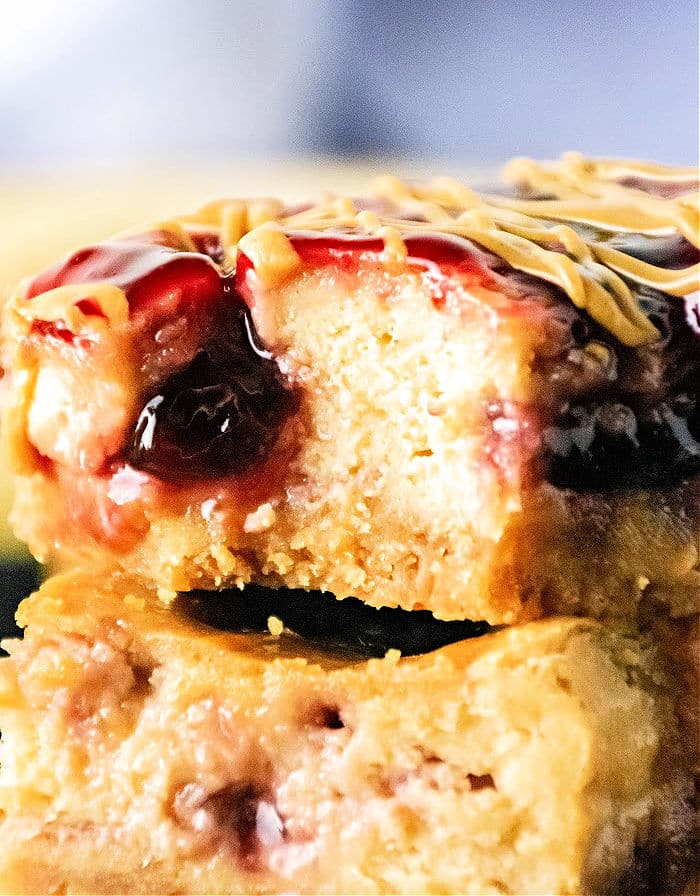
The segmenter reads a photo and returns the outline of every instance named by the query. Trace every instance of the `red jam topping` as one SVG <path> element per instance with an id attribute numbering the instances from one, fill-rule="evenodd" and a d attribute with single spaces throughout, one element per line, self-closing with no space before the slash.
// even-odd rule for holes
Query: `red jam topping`
<path id="1" fill-rule="evenodd" d="M 173 482 L 240 475 L 263 464 L 272 451 L 286 419 L 298 409 L 298 399 L 269 353 L 261 346 L 242 296 L 249 296 L 250 260 L 241 253 L 235 274 L 220 271 L 223 254 L 215 233 L 196 234 L 198 252 L 182 251 L 175 235 L 161 231 L 83 249 L 30 283 L 29 298 L 62 285 L 106 281 L 124 288 L 130 308 L 146 384 L 130 443 L 124 447 L 124 457 L 131 466 Z M 576 359 L 590 340 L 605 345 L 614 361 L 612 378 L 586 391 L 579 376 L 561 396 L 557 412 L 543 419 L 541 466 L 552 483 L 579 491 L 658 487 L 700 471 L 700 397 L 696 388 L 699 362 L 696 338 L 679 304 L 658 292 L 640 289 L 640 299 L 665 335 L 658 344 L 639 350 L 626 349 L 557 291 L 518 272 L 459 236 L 413 232 L 405 236 L 409 265 L 435 278 L 434 301 L 442 303 L 441 286 L 456 277 L 488 284 L 492 276 L 511 298 L 567 309 L 565 327 L 572 337 L 558 354 L 534 358 L 533 367 L 551 384 L 566 382 Z M 382 238 L 354 233 L 291 232 L 288 236 L 306 268 L 332 265 L 341 271 L 356 271 L 363 261 L 376 262 L 385 248 Z M 641 239 L 626 242 L 629 254 L 664 259 L 670 268 L 689 252 L 684 242 Z M 39 334 L 70 341 L 71 333 L 61 322 L 37 323 Z M 86 314 L 102 314 L 97 301 L 84 297 L 79 304 Z M 181 327 L 173 326 L 165 344 L 163 334 L 175 320 Z"/>
<path id="2" fill-rule="evenodd" d="M 98 282 L 109 282 L 124 290 L 132 314 L 146 308 L 150 312 L 174 313 L 184 305 L 194 307 L 224 298 L 225 282 L 214 263 L 207 255 L 182 251 L 164 239 L 161 232 L 142 236 L 139 240 L 112 241 L 77 251 L 63 262 L 37 277 L 30 284 L 26 295 L 30 299 L 49 290 L 68 285 Z M 99 312 L 96 306 L 92 313 Z"/>
<path id="3" fill-rule="evenodd" d="M 193 480 L 242 474 L 266 461 L 286 419 L 298 407 L 298 397 L 285 380 L 272 356 L 260 345 L 250 314 L 234 287 L 232 275 L 221 273 L 213 258 L 218 244 L 200 234 L 208 254 L 180 251 L 175 235 L 159 231 L 80 250 L 30 283 L 28 298 L 63 285 L 108 282 L 125 290 L 135 342 L 142 353 L 139 364 L 148 384 L 130 443 L 124 447 L 124 457 L 132 467 L 171 481 Z M 75 336 L 63 323 L 35 321 L 34 332 L 72 342 Z M 86 314 L 102 315 L 98 302 L 87 297 L 77 303 Z"/>
<path id="4" fill-rule="evenodd" d="M 355 264 L 365 255 L 378 255 L 384 251 L 384 241 L 379 237 L 353 233 L 303 232 L 292 232 L 287 235 L 306 266 L 321 266 L 340 262 L 351 257 Z M 483 261 L 479 257 L 479 252 L 471 243 L 462 237 L 445 234 L 415 233 L 402 235 L 408 254 L 408 262 L 422 267 L 424 262 L 474 271 L 483 271 Z"/>

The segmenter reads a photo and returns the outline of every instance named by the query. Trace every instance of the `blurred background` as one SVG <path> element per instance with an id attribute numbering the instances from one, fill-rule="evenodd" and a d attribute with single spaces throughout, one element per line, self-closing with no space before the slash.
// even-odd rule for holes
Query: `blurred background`
<path id="1" fill-rule="evenodd" d="M 589 154 L 643 157 L 670 163 L 698 163 L 698 0 L 678 0 L 670 6 L 654 0 L 560 0 L 556 2 L 421 0 L 196 0 L 5 0 L 0 27 L 0 296 L 20 276 L 42 266 L 77 243 L 94 240 L 143 219 L 184 210 L 218 194 L 280 194 L 291 198 L 328 188 L 354 192 L 375 171 L 388 168 L 401 174 L 448 173 L 479 181 L 494 178 L 500 162 L 516 154 L 551 158 L 570 148 Z M 38 572 L 0 523 L 0 635 L 10 631 L 16 600 L 34 585 Z M 9 487 L 0 484 L 0 521 L 5 517 Z"/>
<path id="2" fill-rule="evenodd" d="M 698 4 L 690 0 L 665 5 L 656 0 L 559 0 L 555 2 L 512 0 L 254 0 L 26 0 L 4 3 L 0 39 L 0 162 L 13 166 L 63 167 L 208 161 L 236 156 L 382 155 L 424 157 L 437 162 L 501 161 L 516 153 L 550 157 L 573 147 L 586 153 L 650 157 L 669 162 L 690 163 L 697 153 Z"/>

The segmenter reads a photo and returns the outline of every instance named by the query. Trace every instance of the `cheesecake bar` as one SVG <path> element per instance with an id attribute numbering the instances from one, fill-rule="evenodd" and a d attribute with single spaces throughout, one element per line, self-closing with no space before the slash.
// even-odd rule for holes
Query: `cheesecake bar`
<path id="1" fill-rule="evenodd" d="M 677 616 L 697 612 L 700 592 L 700 333 L 697 171 L 610 161 L 594 162 L 571 155 L 548 167 L 519 159 L 506 170 L 515 191 L 481 195 L 448 178 L 417 186 L 386 177 L 365 197 L 290 207 L 271 201 L 216 201 L 193 215 L 151 225 L 83 249 L 19 286 L 6 311 L 4 356 L 11 379 L 6 431 L 17 487 L 13 524 L 38 557 L 121 565 L 156 582 L 166 600 L 178 591 L 258 584 L 325 591 L 378 606 L 428 610 L 440 618 L 508 624 L 554 613 L 633 618 L 651 604 Z"/>
<path id="2" fill-rule="evenodd" d="M 687 682 L 650 637 L 632 637 L 588 619 L 534 621 L 409 658 L 392 649 L 379 659 L 301 639 L 272 618 L 267 634 L 218 629 L 199 623 L 188 598 L 167 609 L 152 591 L 131 577 L 73 572 L 53 579 L 19 608 L 25 639 L 4 642 L 11 656 L 0 661 L 0 843 L 1 893 L 296 893 L 627 894 L 680 892 L 696 860 L 693 768 L 696 761 L 697 700 L 688 701 Z"/>

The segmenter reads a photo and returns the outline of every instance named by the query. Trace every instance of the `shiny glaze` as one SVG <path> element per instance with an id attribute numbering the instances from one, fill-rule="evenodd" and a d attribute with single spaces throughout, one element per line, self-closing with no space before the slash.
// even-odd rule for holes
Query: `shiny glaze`
<path id="1" fill-rule="evenodd" d="M 26 294 L 28 299 L 62 286 L 101 282 L 111 283 L 123 290 L 127 298 L 132 315 L 143 309 L 153 312 L 155 305 L 165 313 L 172 313 L 184 303 L 193 307 L 201 303 L 214 305 L 223 300 L 229 290 L 227 278 L 222 276 L 211 258 L 202 253 L 183 251 L 174 235 L 164 231 L 152 232 L 119 240 L 113 240 L 79 250 L 60 263 L 30 281 Z M 98 313 L 99 309 L 95 306 L 92 313 Z"/>
<path id="2" fill-rule="evenodd" d="M 243 303 L 249 296 L 250 259 L 241 250 L 233 273 L 224 267 L 225 252 L 215 230 L 200 229 L 187 235 L 190 244 L 201 251 L 184 251 L 180 237 L 167 231 L 157 231 L 84 249 L 30 283 L 27 297 L 68 284 L 107 280 L 125 290 L 132 319 L 144 315 L 161 322 L 176 313 L 206 318 L 199 348 L 147 397 L 136 425 L 133 442 L 124 455 L 131 465 L 164 478 L 202 479 L 239 474 L 267 454 L 286 417 L 294 413 L 299 401 L 282 382 L 273 361 L 261 347 Z M 557 411 L 523 408 L 522 418 L 540 417 L 543 435 L 536 468 L 559 487 L 586 490 L 663 486 L 697 473 L 700 454 L 696 389 L 698 345 L 687 334 L 700 326 L 692 296 L 686 299 L 685 313 L 664 294 L 636 287 L 639 301 L 661 337 L 650 349 L 625 346 L 583 309 L 573 308 L 567 325 L 577 334 L 560 358 L 533 361 L 553 383 L 561 377 L 562 365 L 569 364 L 570 348 L 583 348 L 590 340 L 604 346 L 616 360 L 615 373 L 590 393 L 562 394 Z M 493 286 L 494 277 L 511 288 L 511 298 L 541 296 L 571 308 L 562 292 L 529 275 L 514 271 L 507 263 L 458 233 L 434 232 L 428 222 L 423 230 L 402 231 L 406 267 L 426 271 L 446 285 L 455 276 Z M 357 271 L 363 262 L 382 263 L 387 249 L 384 236 L 336 227 L 313 230 L 289 230 L 286 235 L 305 270 L 329 265 L 340 271 Z M 697 263 L 700 253 L 683 235 L 661 236 L 598 232 L 596 238 L 631 257 L 673 271 Z M 221 407 L 237 405 L 236 390 L 227 382 L 226 335 L 236 331 L 236 349 L 250 378 L 250 361 L 266 372 L 252 392 L 259 397 L 249 440 Z M 635 363 L 641 368 L 660 364 L 663 379 L 647 389 L 634 387 Z M 58 323 L 45 323 L 44 334 L 69 341 L 70 332 Z M 82 298 L 82 311 L 87 314 L 101 314 L 98 303 Z M 437 306 L 445 303 L 439 289 L 433 294 Z M 491 439 L 487 455 L 500 456 Z M 229 456 L 236 445 L 242 450 L 238 460 Z M 577 223 L 578 230 L 586 237 L 591 228 Z M 232 436 L 231 446 L 224 448 L 226 432 Z M 230 328 L 231 313 L 240 323 Z M 250 385 L 240 394 L 251 395 Z"/>
<path id="3" fill-rule="evenodd" d="M 28 284 L 27 299 L 64 285 L 106 282 L 120 287 L 127 297 L 132 328 L 144 354 L 141 360 L 142 370 L 148 366 L 148 351 L 164 352 L 164 326 L 180 315 L 199 337 L 188 353 L 179 355 L 171 370 L 163 367 L 163 380 L 152 385 L 137 416 L 131 444 L 124 447 L 124 458 L 133 469 L 146 471 L 165 480 L 195 480 L 242 474 L 263 462 L 269 454 L 286 419 L 297 410 L 298 396 L 286 383 L 270 354 L 262 347 L 248 311 L 234 287 L 232 275 L 222 271 L 212 258 L 220 256 L 216 233 L 197 233 L 200 246 L 209 254 L 182 250 L 182 239 L 169 231 L 158 230 L 80 250 Z M 34 320 L 33 329 L 36 336 L 57 338 L 69 343 L 79 338 L 60 322 Z M 97 301 L 83 298 L 75 304 L 87 315 L 103 315 Z"/>
<path id="4" fill-rule="evenodd" d="M 163 479 L 189 480 L 242 474 L 257 466 L 269 456 L 285 422 L 299 408 L 298 394 L 285 381 L 270 353 L 262 349 L 247 308 L 240 302 L 235 310 L 216 314 L 216 327 L 185 368 L 171 375 L 146 402 L 138 417 L 131 445 L 125 453 L 131 467 L 149 472 Z"/>

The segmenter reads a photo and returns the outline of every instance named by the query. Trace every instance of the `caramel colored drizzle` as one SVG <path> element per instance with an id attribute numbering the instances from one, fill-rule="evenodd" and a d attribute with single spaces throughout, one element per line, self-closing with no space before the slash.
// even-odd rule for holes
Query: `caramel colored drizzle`
<path id="1" fill-rule="evenodd" d="M 375 182 L 372 195 L 380 201 L 380 211 L 358 210 L 350 199 L 331 197 L 299 212 L 288 212 L 272 199 L 253 202 L 227 201 L 210 204 L 196 214 L 181 219 L 186 226 L 217 227 L 226 254 L 234 264 L 238 246 L 250 257 L 264 285 L 277 285 L 298 268 L 300 262 L 290 243 L 285 247 L 283 238 L 285 231 L 354 231 L 376 236 L 384 240 L 383 262 L 390 268 L 405 261 L 406 249 L 402 236 L 414 232 L 442 233 L 467 238 L 499 256 L 516 269 L 559 286 L 576 306 L 585 310 L 624 344 L 637 347 L 660 337 L 627 281 L 680 297 L 699 289 L 700 264 L 676 271 L 658 267 L 578 232 L 571 224 L 582 224 L 607 233 L 637 233 L 649 236 L 681 235 L 696 248 L 700 246 L 697 169 L 613 160 L 590 160 L 571 152 L 551 166 L 525 159 L 514 160 L 503 170 L 506 180 L 516 183 L 522 195 L 542 198 L 516 198 L 475 192 L 453 178 L 437 178 L 427 183 L 411 184 L 394 177 L 382 177 Z M 671 197 L 658 195 L 669 184 Z"/>
<path id="2" fill-rule="evenodd" d="M 555 163 L 544 165 L 528 159 L 515 159 L 504 168 L 504 178 L 517 185 L 520 197 L 476 193 L 454 178 L 439 178 L 415 185 L 394 177 L 379 178 L 372 187 L 378 211 L 359 209 L 351 199 L 331 196 L 297 212 L 274 200 L 220 200 L 208 204 L 195 213 L 156 226 L 180 235 L 185 249 L 193 250 L 188 232 L 217 230 L 228 264 L 234 267 L 239 250 L 246 254 L 263 286 L 276 287 L 299 268 L 301 261 L 286 234 L 293 231 L 338 231 L 366 233 L 384 240 L 381 261 L 390 269 L 400 269 L 408 256 L 403 236 L 410 233 L 440 233 L 469 239 L 503 259 L 514 268 L 561 287 L 575 306 L 584 309 L 626 346 L 641 346 L 659 338 L 658 330 L 644 312 L 628 283 L 654 288 L 680 298 L 700 289 L 700 264 L 677 270 L 662 268 L 636 258 L 570 226 L 577 223 L 607 234 L 636 233 L 648 236 L 683 236 L 693 247 L 700 248 L 699 170 L 619 160 L 591 160 L 570 152 Z"/>
<path id="3" fill-rule="evenodd" d="M 559 285 L 575 305 L 585 309 L 623 343 L 633 346 L 652 342 L 659 335 L 623 278 L 678 296 L 688 295 L 699 288 L 700 264 L 681 270 L 668 270 L 650 264 L 604 244 L 581 236 L 569 223 L 582 223 L 610 233 L 630 232 L 661 236 L 680 234 L 696 247 L 700 246 L 700 224 L 697 189 L 698 170 L 611 160 L 594 161 L 569 153 L 557 164 L 548 167 L 529 160 L 516 160 L 507 166 L 503 175 L 528 192 L 549 198 L 529 200 L 490 195 L 478 196 L 458 182 L 443 178 L 424 185 L 410 186 L 394 178 L 383 178 L 377 185 L 377 194 L 402 204 L 413 204 L 417 212 L 430 223 L 430 229 L 458 234 L 473 240 L 503 258 L 513 267 Z M 672 184 L 682 192 L 672 198 L 651 195 L 641 188 L 620 182 Z M 402 224 L 403 229 L 415 229 L 414 223 Z"/>

